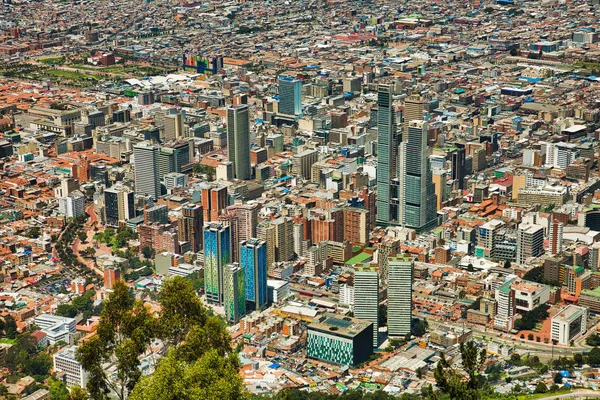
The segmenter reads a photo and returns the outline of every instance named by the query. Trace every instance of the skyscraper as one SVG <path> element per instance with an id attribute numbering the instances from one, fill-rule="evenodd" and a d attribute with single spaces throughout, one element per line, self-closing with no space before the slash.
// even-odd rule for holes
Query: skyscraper
<path id="1" fill-rule="evenodd" d="M 249 110 L 247 105 L 241 105 L 227 108 L 227 138 L 228 160 L 233 163 L 234 178 L 244 180 L 250 179 L 250 137 Z"/>
<path id="2" fill-rule="evenodd" d="M 225 265 L 223 278 L 224 294 L 224 300 L 223 304 L 225 309 L 227 321 L 235 324 L 246 314 L 246 308 L 244 292 L 244 268 L 235 262 L 234 264 Z"/>
<path id="3" fill-rule="evenodd" d="M 423 120 L 424 103 L 419 96 L 412 96 L 405 101 L 404 109 L 403 113 L 404 123 L 404 130 L 407 134 L 410 121 L 417 120 Z"/>
<path id="4" fill-rule="evenodd" d="M 558 254 L 562 252 L 563 240 L 563 223 L 556 219 L 552 219 L 550 224 L 549 237 L 549 252 L 552 256 Z"/>
<path id="5" fill-rule="evenodd" d="M 401 191 L 402 195 L 401 206 L 403 213 L 403 224 L 420 232 L 433 228 L 437 225 L 437 200 L 430 167 L 430 162 L 427 152 L 427 138 L 428 124 L 423 121 L 410 121 L 406 139 L 402 144 L 400 161 Z"/>
<path id="6" fill-rule="evenodd" d="M 379 85 L 378 96 L 378 114 L 377 125 L 378 129 L 377 150 L 377 170 L 376 174 L 377 184 L 377 223 L 384 226 L 390 225 L 398 222 L 398 208 L 393 199 L 397 198 L 396 189 L 392 182 L 396 176 L 396 168 L 399 142 L 400 138 L 396 131 L 396 126 L 395 113 L 392 102 L 392 95 L 390 85 Z"/>
<path id="7" fill-rule="evenodd" d="M 228 204 L 228 194 L 226 186 L 213 184 L 201 183 L 201 199 L 204 215 L 204 222 L 217 221 L 218 217 L 227 206 Z"/>
<path id="8" fill-rule="evenodd" d="M 402 337 L 411 332 L 412 300 L 412 290 L 413 260 L 399 256 L 397 257 L 392 257 L 388 259 L 389 268 L 388 287 L 388 311 L 387 315 L 388 325 L 388 333 L 390 337 Z"/>
<path id="9" fill-rule="evenodd" d="M 267 269 L 276 261 L 275 256 L 277 244 L 277 237 L 276 233 L 277 229 L 270 221 L 263 221 L 258 224 L 257 229 L 257 237 L 261 240 L 266 242 L 267 252 Z"/>
<path id="10" fill-rule="evenodd" d="M 223 225 L 215 223 L 211 223 L 204 226 L 205 266 L 205 290 L 207 301 L 212 304 L 222 304 L 224 292 L 223 285 L 223 271 L 225 266 L 230 263 L 231 248 L 229 227 L 224 227 Z"/>
<path id="11" fill-rule="evenodd" d="M 137 193 L 149 196 L 156 200 L 160 197 L 161 193 L 159 173 L 159 163 L 158 161 L 159 147 L 146 142 L 142 142 L 134 146 L 134 157 L 135 189 Z"/>
<path id="12" fill-rule="evenodd" d="M 266 306 L 268 300 L 267 283 L 267 247 L 266 242 L 252 238 L 240 243 L 240 263 L 244 269 L 245 273 L 245 290 L 246 308 L 249 310 L 259 310 Z"/>
<path id="13" fill-rule="evenodd" d="M 134 192 L 121 185 L 116 185 L 108 189 L 105 189 L 104 194 L 106 224 L 111 226 L 118 227 L 119 225 L 119 221 L 125 221 L 136 216 L 135 215 Z"/>
<path id="14" fill-rule="evenodd" d="M 452 175 L 452 179 L 457 181 L 458 189 L 464 189 L 465 166 L 465 162 L 466 154 L 464 148 L 456 148 L 451 154 L 451 162 L 452 170 L 451 168 Z"/>
<path id="15" fill-rule="evenodd" d="M 544 229 L 542 225 L 526 224 L 521 223 L 518 228 L 517 235 L 517 257 L 516 262 L 519 264 L 524 264 L 527 258 L 532 257 L 536 257 L 542 254 L 544 250 L 543 248 L 544 236 Z"/>
<path id="16" fill-rule="evenodd" d="M 362 264 L 355 268 L 354 279 L 354 288 L 355 292 L 354 305 L 354 317 L 373 323 L 373 347 L 378 347 L 378 337 L 379 295 L 379 282 L 378 271 L 376 267 L 372 267 L 368 264 Z"/>
<path id="17" fill-rule="evenodd" d="M 278 81 L 279 85 L 279 113 L 289 115 L 302 115 L 302 82 L 292 77 L 281 76 Z"/>
<path id="18" fill-rule="evenodd" d="M 238 235 L 240 241 L 244 241 L 253 238 L 257 237 L 257 233 L 258 215 L 259 207 L 258 203 L 246 203 L 244 204 L 237 204 L 227 207 L 227 212 L 234 214 L 238 217 L 239 224 L 239 231 Z"/>
<path id="19" fill-rule="evenodd" d="M 179 241 L 190 243 L 191 251 L 195 253 L 202 250 L 203 236 L 202 232 L 203 226 L 203 211 L 202 206 L 193 204 L 187 204 L 182 207 L 182 216 L 178 221 L 178 231 Z"/>
<path id="20" fill-rule="evenodd" d="M 164 140 L 169 141 L 182 138 L 184 135 L 184 119 L 182 114 L 179 112 L 174 114 L 168 114 L 164 119 Z"/>

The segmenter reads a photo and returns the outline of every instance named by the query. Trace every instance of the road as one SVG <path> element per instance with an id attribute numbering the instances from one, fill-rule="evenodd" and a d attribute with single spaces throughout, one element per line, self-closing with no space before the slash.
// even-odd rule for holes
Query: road
<path id="1" fill-rule="evenodd" d="M 570 393 L 545 397 L 541 398 L 538 398 L 538 400 L 542 399 L 545 400 L 572 399 L 574 400 L 577 399 L 591 399 L 600 398 L 600 392 L 589 390 L 577 390 Z"/>

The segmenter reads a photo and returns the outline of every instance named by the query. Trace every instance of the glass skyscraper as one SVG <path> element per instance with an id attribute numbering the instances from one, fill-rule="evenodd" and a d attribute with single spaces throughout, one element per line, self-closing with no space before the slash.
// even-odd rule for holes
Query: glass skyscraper
<path id="1" fill-rule="evenodd" d="M 402 203 L 401 208 L 403 212 L 403 225 L 414 229 L 418 232 L 422 232 L 437 226 L 437 201 L 427 149 L 427 138 L 428 126 L 425 121 L 409 121 L 407 136 L 401 147 L 400 168 Z"/>
<path id="2" fill-rule="evenodd" d="M 245 180 L 250 179 L 250 137 L 249 110 L 247 105 L 241 105 L 227 108 L 227 138 L 228 160 L 233 163 L 233 171 L 235 179 Z"/>
<path id="3" fill-rule="evenodd" d="M 205 290 L 207 301 L 212 304 L 222 304 L 224 299 L 223 276 L 223 272 L 226 265 L 230 263 L 231 259 L 231 249 L 230 228 L 217 223 L 210 223 L 204 225 L 205 271 Z"/>
<path id="4" fill-rule="evenodd" d="M 278 110 L 280 114 L 293 115 L 302 115 L 302 82 L 299 80 L 292 77 L 282 76 L 278 80 L 279 88 L 279 106 Z"/>
<path id="5" fill-rule="evenodd" d="M 396 192 L 397 186 L 392 182 L 396 177 L 396 169 L 398 152 L 398 148 L 400 136 L 397 134 L 396 125 L 395 113 L 392 102 L 392 91 L 390 85 L 379 85 L 377 105 L 378 103 L 377 124 L 378 129 L 377 150 L 377 169 L 376 173 L 377 187 L 377 221 L 378 225 L 386 226 L 398 222 L 398 215 L 397 196 Z"/>
<path id="6" fill-rule="evenodd" d="M 252 238 L 240 243 L 240 262 L 245 271 L 245 297 L 248 310 L 259 310 L 265 307 L 268 301 L 267 280 L 267 246 L 265 241 Z"/>
<path id="7" fill-rule="evenodd" d="M 244 268 L 237 263 L 236 263 L 225 266 L 223 275 L 224 289 L 224 300 L 223 304 L 225 309 L 227 321 L 234 324 L 238 322 L 240 318 L 244 316 L 246 311 L 246 306 L 244 292 Z"/>

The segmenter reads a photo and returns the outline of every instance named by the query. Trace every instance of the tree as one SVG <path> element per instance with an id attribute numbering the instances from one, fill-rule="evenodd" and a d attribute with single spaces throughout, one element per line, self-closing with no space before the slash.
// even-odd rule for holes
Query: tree
<path id="1" fill-rule="evenodd" d="M 563 380 L 562 374 L 557 372 L 554 376 L 553 378 L 553 382 L 556 384 L 562 384 Z"/>
<path id="2" fill-rule="evenodd" d="M 142 255 L 147 259 L 151 259 L 153 258 L 155 254 L 155 250 L 154 249 L 147 246 L 144 246 L 142 249 Z"/>
<path id="3" fill-rule="evenodd" d="M 39 227 L 34 227 L 30 229 L 29 230 L 26 234 L 27 237 L 30 238 L 37 238 L 41 236 L 41 231 Z"/>
<path id="4" fill-rule="evenodd" d="M 78 386 L 72 386 L 66 400 L 88 400 L 89 398 L 89 394 L 86 389 L 82 388 Z"/>
<path id="5" fill-rule="evenodd" d="M 577 365 L 580 366 L 583 364 L 583 355 L 580 353 L 575 353 L 573 357 L 574 360 Z M 557 383 L 559 383 L 558 381 Z"/>
<path id="6" fill-rule="evenodd" d="M 141 301 L 137 301 L 123 280 L 118 280 L 113 287 L 113 292 L 105 303 L 97 330 L 97 334 L 78 348 L 77 353 L 77 359 L 88 372 L 88 380 L 87 389 L 93 399 L 105 399 L 112 390 L 120 400 L 124 400 L 134 387 L 141 375 L 139 358 L 145 351 L 153 336 L 153 319 Z M 107 362 L 112 363 L 116 368 L 116 374 L 107 375 L 102 365 Z"/>
<path id="7" fill-rule="evenodd" d="M 587 363 L 594 367 L 600 366 L 600 348 L 598 347 L 594 347 L 587 355 Z"/>
<path id="8" fill-rule="evenodd" d="M 539 382 L 536 387 L 534 391 L 534 393 L 538 394 L 539 393 L 541 394 L 549 392 L 548 391 L 548 389 L 545 383 L 543 382 Z"/>
<path id="9" fill-rule="evenodd" d="M 428 326 L 428 322 L 423 319 L 415 318 L 411 320 L 411 334 L 417 337 L 423 336 L 427 332 Z"/>
<path id="10" fill-rule="evenodd" d="M 380 304 L 379 306 L 378 319 L 378 323 L 380 327 L 383 326 L 387 326 L 387 305 L 385 304 Z"/>
<path id="11" fill-rule="evenodd" d="M 18 334 L 16 321 L 15 320 L 12 316 L 9 315 L 5 317 L 4 322 L 4 334 L 7 338 L 11 339 L 15 339 L 16 338 Z"/>
<path id="12" fill-rule="evenodd" d="M 514 47 L 510 49 L 510 55 L 513 56 L 513 57 L 518 55 L 519 53 L 518 49 Z"/>
<path id="13" fill-rule="evenodd" d="M 77 314 L 77 309 L 73 306 L 70 304 L 62 304 L 57 307 L 55 314 L 60 316 L 72 318 L 76 316 Z"/>
<path id="14" fill-rule="evenodd" d="M 86 241 L 87 237 L 87 233 L 85 231 L 81 231 L 77 234 L 79 239 L 83 244 Z"/>
<path id="15" fill-rule="evenodd" d="M 480 381 L 477 376 L 482 367 L 486 357 L 486 352 L 483 348 L 480 352 L 473 341 L 466 343 L 461 343 L 459 347 L 462 361 L 462 372 L 467 374 L 467 379 L 465 380 L 462 374 L 454 369 L 445 357 L 444 353 L 441 353 L 440 360 L 437 365 L 434 374 L 439 391 L 453 400 L 466 399 L 479 399 L 481 396 L 479 389 Z"/>
<path id="16" fill-rule="evenodd" d="M 150 399 L 173 400 L 201 399 L 212 400 L 236 400 L 243 397 L 243 389 L 242 380 L 238 372 L 237 354 L 233 354 L 228 357 L 221 356 L 216 349 L 211 349 L 195 362 L 188 363 L 178 358 L 172 352 L 160 362 L 154 374 L 142 378 L 131 393 L 130 400 L 143 400 Z"/>
<path id="17" fill-rule="evenodd" d="M 586 339 L 586 344 L 590 346 L 600 346 L 600 335 L 596 334 L 590 334 Z"/>
<path id="18" fill-rule="evenodd" d="M 50 378 L 49 383 L 50 400 L 67 400 L 69 393 L 65 383 L 61 380 L 53 379 L 55 378 Z"/>
<path id="19" fill-rule="evenodd" d="M 559 390 L 561 388 L 556 384 L 552 384 L 549 389 L 549 392 L 555 392 Z"/>

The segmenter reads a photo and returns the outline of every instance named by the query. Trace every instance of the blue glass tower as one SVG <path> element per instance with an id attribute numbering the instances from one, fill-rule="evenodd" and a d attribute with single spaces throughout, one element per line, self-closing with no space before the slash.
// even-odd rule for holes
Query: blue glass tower
<path id="1" fill-rule="evenodd" d="M 207 301 L 211 304 L 222 304 L 224 299 L 224 293 L 223 272 L 226 265 L 230 263 L 231 259 L 231 243 L 230 228 L 217 223 L 210 223 L 204 225 L 205 265 L 205 290 Z"/>
<path id="2" fill-rule="evenodd" d="M 268 301 L 267 288 L 267 246 L 265 241 L 252 238 L 241 242 L 240 247 L 240 263 L 245 271 L 245 288 L 246 310 L 259 310 L 265 307 Z"/>
<path id="3" fill-rule="evenodd" d="M 302 115 L 302 82 L 299 80 L 292 77 L 281 76 L 279 79 L 279 113 L 289 115 Z"/>

